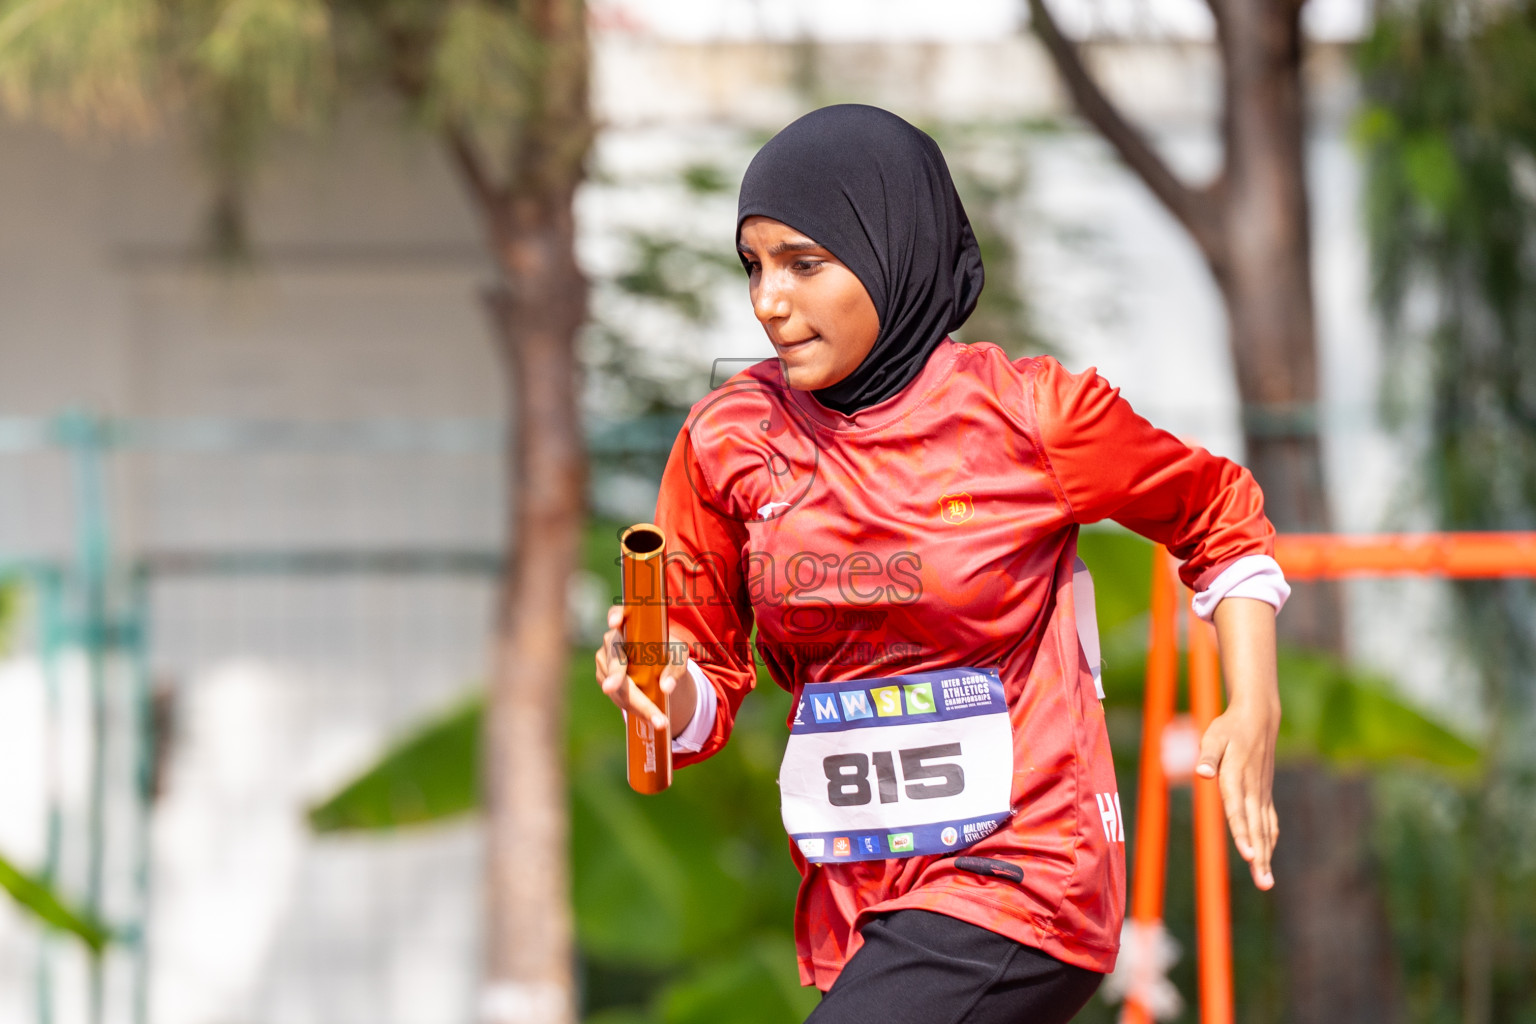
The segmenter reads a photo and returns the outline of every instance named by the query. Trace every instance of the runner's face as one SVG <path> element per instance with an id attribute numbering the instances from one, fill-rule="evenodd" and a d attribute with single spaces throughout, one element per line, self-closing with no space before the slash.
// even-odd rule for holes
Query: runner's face
<path id="1" fill-rule="evenodd" d="M 879 318 L 870 296 L 856 275 L 824 247 L 782 222 L 755 215 L 743 221 L 737 248 L 749 275 L 750 296 L 755 311 L 778 355 L 790 386 L 798 390 L 822 389 L 842 381 L 857 368 L 875 344 L 879 331 Z"/>

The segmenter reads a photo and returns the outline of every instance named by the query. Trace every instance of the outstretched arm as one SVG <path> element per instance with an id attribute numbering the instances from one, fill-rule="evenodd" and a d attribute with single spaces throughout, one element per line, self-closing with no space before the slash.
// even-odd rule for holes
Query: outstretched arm
<path id="1" fill-rule="evenodd" d="M 1231 834 L 1241 856 L 1248 861 L 1255 885 L 1265 891 L 1274 885 L 1270 859 L 1278 836 L 1278 821 L 1272 797 L 1275 747 L 1281 712 L 1277 681 L 1274 607 L 1261 600 L 1231 596 L 1219 602 L 1213 613 L 1228 696 L 1228 707 L 1206 730 L 1196 771 L 1202 778 L 1217 778 Z"/>
<path id="2" fill-rule="evenodd" d="M 1044 449 L 1071 517 L 1080 524 L 1110 518 L 1166 546 L 1181 562 L 1180 577 L 1197 593 L 1192 606 L 1198 616 L 1215 622 L 1230 698 L 1226 712 L 1214 719 L 1203 739 L 1198 774 L 1218 781 L 1233 838 L 1261 890 L 1274 886 L 1269 860 L 1278 830 L 1271 795 L 1275 741 L 1280 717 L 1275 655 L 1275 615 L 1290 591 L 1273 557 L 1273 528 L 1263 513 L 1263 496 L 1248 470 L 1186 444 L 1138 416 L 1113 388 L 1093 371 L 1070 375 L 1051 359 L 1037 360 L 1034 377 L 1034 409 Z"/>

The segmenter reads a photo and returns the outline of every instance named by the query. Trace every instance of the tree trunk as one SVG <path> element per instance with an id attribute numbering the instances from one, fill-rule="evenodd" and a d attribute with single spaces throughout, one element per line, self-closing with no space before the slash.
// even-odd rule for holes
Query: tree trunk
<path id="1" fill-rule="evenodd" d="M 586 314 L 586 284 L 576 260 L 573 201 L 593 132 L 587 102 L 588 59 L 584 5 L 580 0 L 528 0 L 521 13 L 541 47 L 536 80 L 529 84 L 529 112 L 518 126 L 505 186 L 494 184 L 469 137 L 450 131 L 448 146 L 486 218 L 488 236 L 503 282 L 487 299 L 507 374 L 511 408 L 508 460 L 510 558 L 502 581 L 495 626 L 483 772 L 487 837 L 485 971 L 479 1018 L 486 1024 L 574 1024 L 577 1014 L 565 767 L 564 692 L 569 666 L 566 589 L 578 562 L 585 511 L 587 461 L 579 411 L 578 335 Z"/>
<path id="2" fill-rule="evenodd" d="M 487 821 L 486 974 L 481 1019 L 498 1024 L 571 1024 L 575 1018 L 564 730 L 564 688 L 570 666 L 565 591 L 577 563 L 585 507 L 586 460 L 577 413 L 577 373 L 573 336 L 581 321 L 583 282 L 572 261 L 558 258 L 571 250 L 569 225 L 549 225 L 509 246 L 519 256 L 535 250 L 555 264 L 526 269 L 514 286 L 491 295 L 489 303 L 506 359 L 514 402 L 508 457 L 511 486 L 509 540 L 515 551 L 503 580 L 496 623 L 488 712 L 484 786 Z"/>
<path id="3" fill-rule="evenodd" d="M 1243 418 L 1248 465 L 1264 492 L 1267 515 L 1282 532 L 1327 532 L 1331 529 L 1318 432 L 1316 343 L 1306 180 L 1300 0 L 1211 0 L 1224 76 L 1223 169 L 1208 186 L 1194 189 L 1179 179 L 1098 85 L 1074 45 L 1062 36 L 1043 0 L 1028 0 L 1033 25 L 1079 109 L 1187 231 L 1203 253 L 1225 302 Z M 1282 770 L 1274 793 L 1284 838 L 1276 848 L 1276 900 L 1288 971 L 1288 1019 L 1302 1024 L 1338 1020 L 1388 1022 L 1398 1019 L 1394 967 L 1381 892 L 1369 867 L 1370 789 L 1364 780 L 1335 780 L 1323 766 L 1307 764 Z M 1297 584 L 1277 626 L 1290 643 L 1343 655 L 1342 605 L 1336 583 Z"/>
<path id="4" fill-rule="evenodd" d="M 1222 258 L 1211 265 L 1226 301 L 1244 420 L 1248 464 L 1264 491 L 1267 514 L 1281 532 L 1327 532 L 1331 529 L 1318 436 L 1316 338 L 1305 171 L 1305 113 L 1302 93 L 1300 4 L 1285 0 L 1234 0 L 1220 5 L 1219 39 L 1227 85 L 1223 129 L 1226 145 Z M 1288 1019 L 1296 1024 L 1341 1020 L 1386 1024 L 1397 1019 L 1395 967 L 1382 897 L 1370 864 L 1371 791 L 1368 779 L 1334 779 L 1324 766 L 1307 763 L 1281 769 L 1275 796 L 1286 839 L 1278 847 L 1276 900 L 1286 966 Z M 1299 583 L 1278 622 L 1284 640 L 1343 655 L 1342 603 L 1336 582 Z"/>
<path id="5" fill-rule="evenodd" d="M 1285 838 L 1275 850 L 1277 912 L 1282 933 L 1287 995 L 1285 1020 L 1303 1024 L 1388 1024 L 1401 1018 L 1395 962 L 1388 943 L 1389 931 L 1376 877 L 1369 837 L 1372 814 L 1371 779 L 1360 776 L 1339 776 L 1317 765 L 1293 765 L 1276 772 L 1276 797 L 1281 809 Z"/>
<path id="6" fill-rule="evenodd" d="M 1318 432 L 1318 377 L 1305 164 L 1305 113 L 1302 99 L 1300 5 L 1289 0 L 1231 0 L 1221 5 L 1218 34 L 1226 83 L 1223 125 L 1227 165 L 1221 185 L 1223 245 L 1206 254 L 1225 301 L 1240 396 L 1248 466 L 1264 490 L 1266 513 L 1281 532 L 1326 532 L 1331 529 Z M 1300 645 L 1343 654 L 1341 606 L 1336 583 L 1298 584 L 1279 625 L 1285 638 Z"/>

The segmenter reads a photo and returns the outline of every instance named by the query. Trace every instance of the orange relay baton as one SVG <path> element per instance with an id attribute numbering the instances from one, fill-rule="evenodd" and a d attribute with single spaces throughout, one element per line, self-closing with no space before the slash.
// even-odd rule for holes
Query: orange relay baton
<path id="1" fill-rule="evenodd" d="M 620 535 L 620 559 L 622 570 L 622 600 L 625 608 L 624 625 L 624 649 L 630 678 L 664 715 L 669 713 L 669 700 L 660 687 L 660 676 L 669 656 L 665 591 L 665 536 L 654 524 L 644 523 L 631 526 Z M 670 727 L 658 729 L 640 715 L 630 714 L 627 718 L 627 781 L 634 791 L 649 794 L 661 792 L 671 784 L 672 768 Z"/>

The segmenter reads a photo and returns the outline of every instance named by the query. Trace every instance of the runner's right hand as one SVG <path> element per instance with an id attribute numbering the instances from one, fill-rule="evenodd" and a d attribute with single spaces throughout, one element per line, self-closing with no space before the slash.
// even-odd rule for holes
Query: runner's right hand
<path id="1" fill-rule="evenodd" d="M 625 670 L 623 624 L 626 609 L 621 605 L 614 605 L 608 612 L 608 629 L 595 656 L 596 679 L 604 693 L 626 714 L 643 714 L 658 730 L 668 724 L 667 716 L 642 692 Z M 685 662 L 669 662 L 662 670 L 660 684 L 663 692 L 669 695 L 669 709 L 674 725 L 686 725 L 692 718 L 697 701 L 697 693 L 693 678 L 687 671 Z M 671 735 L 677 735 L 675 726 Z"/>

